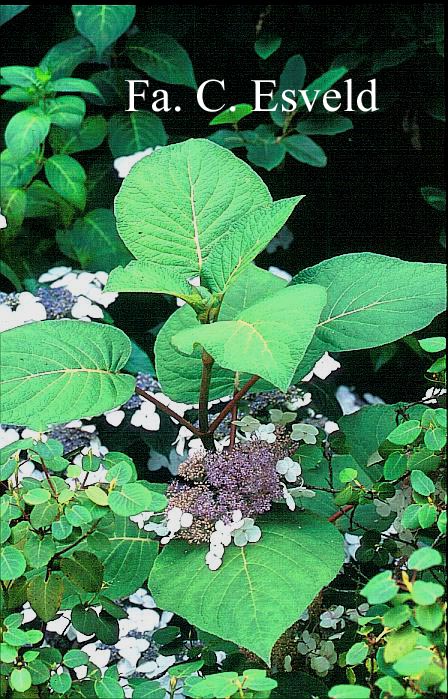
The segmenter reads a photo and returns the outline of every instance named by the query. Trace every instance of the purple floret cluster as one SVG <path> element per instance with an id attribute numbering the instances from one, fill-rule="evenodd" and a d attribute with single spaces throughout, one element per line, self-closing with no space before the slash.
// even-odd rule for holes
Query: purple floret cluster
<path id="1" fill-rule="evenodd" d="M 232 449 L 219 453 L 211 453 L 199 452 L 189 457 L 180 465 L 178 476 L 169 487 L 167 493 L 169 500 L 168 510 L 172 508 L 178 508 L 193 515 L 193 526 L 179 532 L 179 536 L 193 543 L 208 541 L 215 524 L 218 520 L 229 524 L 235 511 L 239 511 L 243 517 L 254 517 L 269 511 L 274 501 L 282 498 L 282 488 L 280 475 L 276 472 L 276 465 L 279 459 L 285 456 L 285 449 L 282 443 L 269 444 L 258 440 L 252 440 L 247 442 L 238 444 Z"/>
<path id="2" fill-rule="evenodd" d="M 279 475 L 276 471 L 276 464 L 279 458 L 278 450 L 263 442 L 254 440 L 250 442 L 242 444 L 231 450 L 218 455 L 211 454 L 206 457 L 204 464 L 208 483 L 216 492 L 216 499 L 222 518 L 231 518 L 231 513 L 239 509 L 244 517 L 249 517 L 269 511 L 272 505 L 273 500 L 281 498 L 282 494 Z"/>

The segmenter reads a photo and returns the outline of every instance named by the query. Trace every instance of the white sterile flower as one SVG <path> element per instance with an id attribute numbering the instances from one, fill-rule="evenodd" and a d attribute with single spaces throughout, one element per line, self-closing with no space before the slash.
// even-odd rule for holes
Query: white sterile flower
<path id="1" fill-rule="evenodd" d="M 132 167 L 139 161 L 145 157 L 152 155 L 154 152 L 160 148 L 160 146 L 154 147 L 156 148 L 151 147 L 127 156 L 120 156 L 114 160 L 114 167 L 116 170 L 119 178 L 125 178 L 129 173 Z"/>
<path id="2" fill-rule="evenodd" d="M 275 424 L 269 423 L 265 425 L 260 425 L 260 427 L 256 430 L 255 435 L 259 440 L 264 441 L 270 444 L 274 443 L 276 441 L 275 428 Z"/>
<path id="3" fill-rule="evenodd" d="M 286 271 L 274 266 L 270 266 L 267 270 L 276 276 L 277 276 L 289 282 L 292 278 L 292 275 L 287 272 Z"/>
<path id="4" fill-rule="evenodd" d="M 289 510 L 294 511 L 296 507 L 296 504 L 293 498 L 287 488 L 285 484 L 282 484 L 283 496 L 287 506 Z"/>
<path id="5" fill-rule="evenodd" d="M 307 392 L 302 395 L 294 398 L 289 399 L 285 404 L 288 409 L 292 410 L 297 410 L 304 407 L 309 404 L 312 400 L 312 394 L 309 392 Z"/>
<path id="6" fill-rule="evenodd" d="M 359 536 L 347 533 L 346 533 L 344 537 L 345 561 L 345 563 L 349 563 L 351 559 L 356 560 L 356 552 L 360 546 L 361 539 Z"/>
<path id="7" fill-rule="evenodd" d="M 117 427 L 121 424 L 125 417 L 125 412 L 122 410 L 113 410 L 104 414 L 107 423 L 115 427 Z"/>
<path id="8" fill-rule="evenodd" d="M 289 457 L 284 458 L 279 460 L 276 465 L 276 470 L 280 475 L 284 476 L 285 480 L 291 483 L 296 482 L 302 471 L 300 464 Z"/>
<path id="9" fill-rule="evenodd" d="M 305 485 L 302 485 L 298 486 L 293 487 L 295 488 L 290 488 L 289 491 L 290 495 L 297 497 L 303 497 L 310 498 L 315 497 L 315 492 L 311 490 L 309 490 Z"/>
<path id="10" fill-rule="evenodd" d="M 324 430 L 327 434 L 331 434 L 339 430 L 339 427 L 337 423 L 332 421 L 326 421 L 324 425 Z"/>
<path id="11" fill-rule="evenodd" d="M 137 607 L 127 607 L 128 618 L 133 622 L 134 622 L 135 626 L 140 632 L 145 631 L 151 631 L 158 627 L 160 619 L 159 614 L 153 609 L 141 609 Z"/>
<path id="12" fill-rule="evenodd" d="M 302 381 L 308 381 L 314 375 L 321 379 L 325 379 L 333 372 L 340 368 L 341 364 L 330 355 L 326 351 L 323 356 L 318 361 L 313 368 L 311 372 L 307 376 L 302 379 Z"/>
<path id="13" fill-rule="evenodd" d="M 131 424 L 137 427 L 141 427 L 146 430 L 151 431 L 157 431 L 160 426 L 160 417 L 158 414 L 154 405 L 148 401 L 144 401 L 138 410 L 134 412 L 131 418 Z"/>
<path id="14" fill-rule="evenodd" d="M 221 566 L 222 562 L 222 558 L 217 556 L 214 552 L 210 550 L 206 555 L 205 559 L 206 563 L 210 570 L 214 571 L 216 570 Z"/>
<path id="15" fill-rule="evenodd" d="M 91 300 L 83 296 L 79 296 L 78 299 L 71 309 L 71 313 L 73 317 L 82 320 L 89 320 L 92 318 L 103 318 L 104 316 L 102 309 L 98 306 L 92 303 Z"/>
<path id="16" fill-rule="evenodd" d="M 341 408 L 344 415 L 352 414 L 360 409 L 361 405 L 356 396 L 351 389 L 343 384 L 336 389 L 335 396 Z"/>
<path id="17" fill-rule="evenodd" d="M 193 516 L 192 514 L 187 512 L 183 512 L 180 519 L 181 528 L 188 528 L 192 525 L 193 521 Z"/>
<path id="18" fill-rule="evenodd" d="M 186 447 L 186 442 L 194 435 L 189 429 L 184 426 L 181 426 L 176 439 L 173 443 L 176 447 L 176 451 L 179 455 L 183 455 Z"/>
<path id="19" fill-rule="evenodd" d="M 316 437 L 320 431 L 315 426 L 304 423 L 299 424 L 294 424 L 292 427 L 291 439 L 294 441 L 303 441 L 307 444 L 316 444 Z"/>
<path id="20" fill-rule="evenodd" d="M 1 213 L 1 208 L 0 211 L 0 229 L 3 229 L 7 227 L 7 222 L 6 217 L 2 214 Z"/>
<path id="21" fill-rule="evenodd" d="M 82 649 L 89 657 L 91 662 L 95 665 L 100 668 L 107 666 L 109 662 L 111 654 L 111 649 L 101 649 L 97 647 L 97 642 L 93 643 L 89 643 L 82 647 Z"/>
<path id="22" fill-rule="evenodd" d="M 232 532 L 233 541 L 236 546 L 242 547 L 249 543 L 256 543 L 261 537 L 261 531 L 259 527 L 254 524 L 253 518 L 244 518 L 242 521 L 240 526 Z"/>
<path id="23" fill-rule="evenodd" d="M 37 279 L 41 283 L 48 283 L 53 282 L 68 274 L 72 271 L 71 267 L 62 266 L 58 266 L 50 269 L 45 273 L 44 273 Z"/>
<path id="24" fill-rule="evenodd" d="M 246 434 L 250 434 L 257 431 L 261 426 L 261 422 L 254 417 L 247 415 L 240 420 L 236 420 L 232 423 L 236 425 L 240 428 L 240 430 Z"/>
<path id="25" fill-rule="evenodd" d="M 0 426 L 0 448 L 7 446 L 19 440 L 20 436 L 19 432 L 13 428 L 9 428 L 5 429 Z"/>

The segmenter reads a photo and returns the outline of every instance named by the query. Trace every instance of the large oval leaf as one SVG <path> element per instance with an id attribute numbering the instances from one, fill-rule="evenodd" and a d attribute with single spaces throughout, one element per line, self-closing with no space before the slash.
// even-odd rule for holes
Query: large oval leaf
<path id="1" fill-rule="evenodd" d="M 327 351 L 345 351 L 369 348 L 389 343 L 428 325 L 436 315 L 444 311 L 446 304 L 446 265 L 404 261 L 400 259 L 372 253 L 351 253 L 336 257 L 304 270 L 294 277 L 292 284 L 319 284 L 327 289 L 327 303 L 323 311 L 316 333 L 316 339 Z"/>
<path id="2" fill-rule="evenodd" d="M 198 403 L 202 368 L 201 351 L 198 347 L 191 355 L 185 355 L 178 351 L 171 342 L 171 338 L 181 330 L 199 328 L 200 324 L 193 309 L 188 306 L 184 306 L 172 314 L 158 334 L 155 345 L 156 373 L 163 391 L 175 401 L 194 404 Z M 240 312 L 260 299 L 273 294 L 287 284 L 284 280 L 251 264 L 230 287 L 224 298 L 219 318 L 223 320 L 233 320 Z M 230 396 L 234 391 L 235 372 L 219 367 L 216 362 L 213 367 L 210 389 L 210 400 Z M 258 390 L 266 390 L 273 387 L 258 381 L 256 385 Z M 249 379 L 250 375 L 240 375 L 240 386 Z"/>
<path id="3" fill-rule="evenodd" d="M 180 541 L 171 542 L 157 558 L 149 579 L 150 590 L 159 607 L 173 611 L 203 630 L 247 648 L 269 663 L 272 647 L 283 632 L 297 620 L 319 592 L 338 574 L 344 559 L 343 539 L 335 527 L 311 514 L 287 513 L 274 523 L 267 517 L 258 519 L 263 535 L 259 542 L 241 548 L 231 545 L 225 552 L 222 566 L 216 571 L 210 571 L 205 563 L 206 546 L 192 546 Z"/>
<path id="4" fill-rule="evenodd" d="M 180 332 L 172 338 L 172 342 L 181 353 L 191 354 L 199 343 L 222 367 L 235 371 L 257 374 L 283 391 L 287 390 L 313 336 L 322 310 L 326 301 L 326 293 L 323 287 L 315 285 L 302 285 L 283 289 L 272 296 L 251 306 L 238 315 L 235 320 L 221 321 Z"/>
<path id="5" fill-rule="evenodd" d="M 191 61 L 185 49 L 172 37 L 166 34 L 151 32 L 137 35 L 129 39 L 127 46 L 127 53 L 132 62 L 139 68 L 155 79 L 166 83 L 186 85 L 195 89 L 197 86 Z"/>
<path id="6" fill-rule="evenodd" d="M 259 177 L 248 166 L 229 151 L 207 140 L 201 139 L 192 139 L 163 148 L 137 163 L 126 178 L 116 199 L 115 206 L 118 231 L 125 244 L 136 258 L 166 265 L 189 277 L 197 275 L 212 248 L 228 230 L 230 223 L 242 217 L 249 211 L 272 201 L 268 189 Z"/>
<path id="7" fill-rule="evenodd" d="M 132 395 L 136 379 L 120 372 L 128 360 L 131 350 L 130 341 L 122 331 L 110 326 L 73 320 L 56 320 L 28 324 L 4 332 L 1 337 L 2 349 L 1 356 L 2 394 L 1 421 L 7 424 L 24 425 L 37 430 L 46 429 L 49 424 L 65 423 L 75 419 L 101 414 L 122 404 Z"/>

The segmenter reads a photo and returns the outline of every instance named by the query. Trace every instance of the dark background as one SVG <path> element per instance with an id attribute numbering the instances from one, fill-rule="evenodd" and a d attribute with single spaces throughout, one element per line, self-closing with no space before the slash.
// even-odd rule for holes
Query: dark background
<path id="1" fill-rule="evenodd" d="M 375 76 L 380 110 L 375 113 L 350 115 L 355 129 L 333 137 L 317 136 L 316 140 L 325 150 L 329 159 L 326 168 L 312 168 L 288 157 L 283 166 L 273 171 L 258 169 L 275 199 L 298 194 L 307 194 L 288 224 L 295 237 L 290 250 L 259 256 L 260 266 L 276 265 L 292 273 L 327 258 L 347 252 L 371 251 L 413 260 L 443 262 L 444 250 L 438 241 L 442 225 L 440 213 L 429 207 L 419 192 L 422 186 L 443 186 L 443 122 L 434 119 L 426 109 L 431 100 L 443 92 L 442 59 L 427 40 L 428 28 L 440 18 L 442 3 L 395 4 L 273 5 L 269 11 L 266 6 L 222 5 L 163 5 L 137 6 L 136 24 L 139 29 L 157 29 L 176 37 L 190 54 L 198 84 L 210 78 L 225 79 L 227 104 L 253 101 L 252 79 L 278 79 L 286 60 L 297 52 L 304 56 L 307 66 L 307 82 L 327 70 L 336 55 L 354 49 L 368 52 L 394 49 L 406 42 L 410 23 L 417 33 L 422 47 L 412 59 L 374 75 L 360 70 L 353 72 L 355 91 L 367 88 L 366 80 Z M 50 46 L 75 34 L 70 5 L 35 5 L 13 19 L 4 28 L 2 64 L 37 65 Z M 193 92 L 187 88 L 168 86 L 174 104 L 183 104 L 182 113 L 161 114 L 170 139 L 208 136 L 215 130 L 207 124 L 212 116 L 199 109 Z M 419 391 L 424 384 L 415 387 L 415 356 L 409 349 L 401 357 L 407 368 L 390 365 L 378 375 L 367 369 L 359 379 L 357 388 L 376 391 L 386 398 L 395 398 L 395 388 L 400 394 Z M 264 21 L 269 30 L 282 36 L 282 46 L 265 62 L 254 52 L 255 29 L 261 13 L 268 13 Z M 354 371 L 361 358 L 359 353 L 343 358 L 346 371 L 337 375 L 340 382 Z M 245 129 L 270 120 L 268 113 L 249 116 L 244 122 Z M 75 74 L 84 77 L 105 66 L 85 65 Z M 3 103 L 4 118 L 9 119 L 18 105 Z M 412 132 L 406 129 L 406 122 L 414 124 Z M 161 316 L 170 309 L 162 304 Z M 167 86 L 154 83 L 153 89 Z M 401 379 L 397 388 L 397 368 Z M 123 319 L 130 314 L 123 308 Z M 412 376 L 412 388 L 406 376 Z"/>

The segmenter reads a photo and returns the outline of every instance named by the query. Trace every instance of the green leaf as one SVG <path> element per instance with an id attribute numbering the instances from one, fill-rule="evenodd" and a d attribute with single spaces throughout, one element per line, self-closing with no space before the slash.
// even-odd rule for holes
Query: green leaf
<path id="1" fill-rule="evenodd" d="M 119 640 L 119 625 L 117 620 L 110 615 L 102 611 L 97 618 L 95 632 L 99 640 L 108 645 L 113 645 Z"/>
<path id="2" fill-rule="evenodd" d="M 201 283 L 212 291 L 224 293 L 237 277 L 266 246 L 286 222 L 297 204 L 303 197 L 299 196 L 274 202 L 249 212 L 239 221 L 231 225 L 228 232 L 212 250 L 203 267 L 201 274 Z"/>
<path id="3" fill-rule="evenodd" d="M 1 548 L 0 553 L 0 579 L 3 581 L 10 581 L 18 578 L 25 572 L 26 566 L 26 562 L 25 558 L 21 552 L 13 546 L 6 546 Z"/>
<path id="4" fill-rule="evenodd" d="M 313 335 L 321 310 L 325 303 L 325 293 L 321 287 L 309 285 L 300 287 L 300 293 L 295 293 L 296 286 L 283 289 L 270 298 L 263 300 L 240 313 L 234 321 L 221 321 L 189 330 L 182 331 L 173 337 L 172 341 L 178 350 L 186 354 L 192 354 L 196 344 L 201 344 L 220 366 L 231 370 L 257 374 L 282 390 L 286 391 Z"/>
<path id="5" fill-rule="evenodd" d="M 172 36 L 159 32 L 145 32 L 129 39 L 127 43 L 127 54 L 136 67 L 142 70 L 151 77 L 165 83 L 185 85 L 194 89 L 197 87 L 192 64 L 187 53 L 183 48 Z"/>
<path id="6" fill-rule="evenodd" d="M 446 208 L 446 193 L 443 189 L 436 187 L 426 186 L 428 187 L 422 187 L 421 190 L 422 195 L 426 202 L 428 204 L 433 208 L 439 211 L 445 212 Z"/>
<path id="7" fill-rule="evenodd" d="M 100 699 L 124 699 L 125 696 L 123 688 L 119 683 L 117 679 L 110 677 L 105 676 L 101 679 L 95 681 L 95 690 L 96 696 Z"/>
<path id="8" fill-rule="evenodd" d="M 172 267 L 187 278 L 198 274 L 211 250 L 226 233 L 232 220 L 243 217 L 247 212 L 271 201 L 269 193 L 263 182 L 248 166 L 227 150 L 206 140 L 192 139 L 162 149 L 137 163 L 126 178 L 116 199 L 115 208 L 118 231 L 125 244 L 136 258 Z M 162 227 L 164 236 L 159 235 Z"/>
<path id="9" fill-rule="evenodd" d="M 24 495 L 24 500 L 27 504 L 32 505 L 40 504 L 46 502 L 50 499 L 51 495 L 48 491 L 41 488 L 35 488 Z"/>
<path id="10" fill-rule="evenodd" d="M 397 583 L 393 580 L 391 571 L 385 571 L 374 576 L 361 590 L 361 594 L 367 598 L 369 604 L 381 604 L 389 601 L 395 597 L 399 590 Z"/>
<path id="11" fill-rule="evenodd" d="M 49 131 L 51 122 L 49 117 L 39 108 L 34 107 L 19 112 L 13 116 L 7 125 L 5 132 L 5 142 L 8 149 L 17 160 L 21 160 L 37 149 L 40 144 L 44 141 Z"/>
<path id="12" fill-rule="evenodd" d="M 8 85 L 26 87 L 34 86 L 38 83 L 34 69 L 27 66 L 6 66 L 1 68 L 0 69 L 0 75 L 2 79 L 2 85 Z"/>
<path id="13" fill-rule="evenodd" d="M 77 30 L 95 46 L 98 57 L 101 57 L 105 49 L 117 40 L 129 28 L 133 21 L 135 14 L 135 5 L 72 5 L 72 9 Z"/>
<path id="14" fill-rule="evenodd" d="M 109 326 L 72 320 L 56 320 L 43 323 L 33 323 L 8 330 L 2 334 L 2 360 L 3 366 L 2 389 L 2 419 L 6 424 L 24 425 L 37 430 L 45 429 L 51 423 L 58 424 L 83 417 L 97 415 L 112 409 L 126 402 L 133 393 L 135 378 L 119 373 L 130 356 L 130 341 L 119 329 Z"/>
<path id="15" fill-rule="evenodd" d="M 65 77 L 49 82 L 47 88 L 47 92 L 80 92 L 88 94 L 92 94 L 98 97 L 102 96 L 94 84 L 87 80 L 69 77 Z"/>
<path id="16" fill-rule="evenodd" d="M 43 528 L 51 525 L 56 518 L 59 512 L 58 505 L 52 500 L 35 506 L 34 506 L 30 516 L 30 522 L 35 529 Z"/>
<path id="17" fill-rule="evenodd" d="M 418 579 L 412 586 L 411 593 L 411 597 L 414 602 L 419 605 L 426 606 L 434 604 L 438 599 L 444 595 L 444 590 L 443 586 L 437 583 L 427 582 Z"/>
<path id="18" fill-rule="evenodd" d="M 291 117 L 291 112 L 282 111 L 282 108 L 290 110 L 292 109 L 291 105 L 282 100 L 282 93 L 286 90 L 298 90 L 302 89 L 305 81 L 306 73 L 306 67 L 304 59 L 301 55 L 296 55 L 289 58 L 281 74 L 278 89 L 269 105 L 270 110 L 277 104 L 276 110 L 270 112 L 271 118 L 277 126 L 282 126 L 286 119 Z"/>
<path id="19" fill-rule="evenodd" d="M 26 214 L 27 200 L 27 193 L 21 189 L 13 188 L 2 189 L 0 195 L 1 209 L 7 220 L 8 229 L 17 230 L 22 224 Z"/>
<path id="20" fill-rule="evenodd" d="M 62 576 L 58 573 L 52 572 L 47 580 L 44 575 L 32 578 L 28 584 L 27 591 L 27 598 L 31 606 L 39 617 L 45 622 L 52 620 L 60 608 L 63 596 L 64 586 Z"/>
<path id="21" fill-rule="evenodd" d="M 166 691 L 158 682 L 149 680 L 151 681 L 145 681 L 135 687 L 132 697 L 132 699 L 165 699 L 166 695 Z"/>
<path id="22" fill-rule="evenodd" d="M 346 655 L 346 663 L 349 665 L 357 665 L 363 662 L 367 656 L 369 649 L 366 643 L 362 642 L 354 644 L 348 651 Z"/>
<path id="23" fill-rule="evenodd" d="M 407 622 L 411 618 L 412 614 L 410 607 L 404 604 L 400 604 L 400 605 L 393 607 L 386 612 L 383 617 L 383 625 L 393 628 L 397 628 L 401 626 Z"/>
<path id="24" fill-rule="evenodd" d="M 38 568 L 46 566 L 56 551 L 55 544 L 51 536 L 40 537 L 33 532 L 30 532 L 29 534 L 23 551 L 28 562 L 32 568 Z"/>
<path id="25" fill-rule="evenodd" d="M 7 188 L 22 187 L 29 184 L 38 171 L 40 166 L 38 163 L 38 153 L 34 152 L 29 154 L 23 158 L 17 159 L 16 156 L 7 149 L 0 154 L 0 160 L 2 180 L 2 188 Z"/>
<path id="26" fill-rule="evenodd" d="M 387 676 L 383 676 L 378 679 L 375 683 L 382 691 L 387 693 L 392 697 L 403 697 L 405 694 L 405 690 L 398 680 L 393 677 Z"/>
<path id="27" fill-rule="evenodd" d="M 250 104 L 241 103 L 224 110 L 219 114 L 214 117 L 209 123 L 209 125 L 236 124 L 244 118 L 253 112 L 253 108 Z"/>
<path id="28" fill-rule="evenodd" d="M 86 507 L 79 505 L 73 505 L 70 507 L 65 509 L 65 514 L 66 518 L 69 523 L 73 526 L 79 527 L 83 527 L 88 524 L 92 521 L 92 517 L 90 511 Z"/>
<path id="29" fill-rule="evenodd" d="M 417 622 L 420 627 L 427 631 L 435 631 L 443 623 L 444 617 L 444 613 L 443 609 L 439 604 L 435 603 L 435 604 L 424 606 L 417 606 L 415 609 L 415 617 Z"/>
<path id="30" fill-rule="evenodd" d="M 92 74 L 89 79 L 98 89 L 101 94 L 101 99 L 94 97 L 88 99 L 95 104 L 111 106 L 119 105 L 124 108 L 127 107 L 129 100 L 129 85 L 127 80 L 141 80 L 141 74 L 127 67 L 125 68 L 117 68 L 100 71 Z"/>
<path id="31" fill-rule="evenodd" d="M 17 648 L 11 646 L 4 642 L 0 642 L 0 661 L 3 663 L 10 663 L 14 662 L 17 657 L 18 653 Z"/>
<path id="32" fill-rule="evenodd" d="M 293 279 L 292 284 L 313 283 L 326 287 L 328 293 L 327 304 L 323 312 L 316 334 L 320 350 L 341 351 L 364 349 L 391 342 L 426 326 L 435 316 L 444 311 L 446 304 L 445 277 L 445 266 L 440 264 L 415 263 L 372 253 L 351 253 L 333 258 L 301 272 Z M 313 342 L 310 350 L 317 345 Z"/>
<path id="33" fill-rule="evenodd" d="M 79 261 L 82 268 L 94 271 L 99 269 L 108 272 L 120 263 L 124 264 L 131 259 L 131 255 L 124 245 L 117 233 L 114 215 L 111 209 L 99 208 L 91 211 L 83 217 L 77 219 L 71 228 L 57 231 L 57 240 L 60 248 L 67 256 Z"/>
<path id="34" fill-rule="evenodd" d="M 80 605 L 76 605 L 72 610 L 71 621 L 75 629 L 85 635 L 89 636 L 95 633 L 98 618 L 96 612 L 91 608 L 85 608 Z"/>
<path id="35" fill-rule="evenodd" d="M 162 120 L 156 115 L 152 113 L 139 111 L 126 114 L 117 114 L 112 117 L 109 122 L 109 147 L 114 157 L 127 156 L 146 149 L 150 147 L 162 146 L 166 145 L 168 138 Z"/>
<path id="36" fill-rule="evenodd" d="M 384 478 L 389 481 L 396 480 L 402 477 L 406 472 L 408 467 L 408 463 L 406 455 L 399 452 L 392 452 L 387 458 L 384 465 Z"/>
<path id="37" fill-rule="evenodd" d="M 51 676 L 49 684 L 51 688 L 55 693 L 63 695 L 67 693 L 70 689 L 72 685 L 72 680 L 70 674 L 65 671 L 60 674 L 55 674 Z"/>
<path id="38" fill-rule="evenodd" d="M 147 511 L 157 512 L 162 510 L 166 507 L 167 501 L 166 496 L 150 490 L 140 483 L 127 483 L 119 490 L 114 490 L 109 494 L 108 501 L 109 505 L 113 512 L 119 516 L 134 516 L 142 512 Z"/>
<path id="39" fill-rule="evenodd" d="M 259 543 L 242 548 L 230 547 L 225 552 L 223 564 L 217 571 L 210 571 L 205 564 L 206 547 L 191 546 L 180 541 L 171 542 L 158 557 L 150 575 L 149 586 L 158 606 L 171 609 L 202 629 L 251 650 L 268 663 L 271 650 L 276 640 L 301 614 L 322 587 L 330 582 L 339 570 L 343 559 L 342 540 L 336 528 L 313 515 L 287 513 L 275 524 L 267 518 L 257 520 L 262 530 L 262 537 Z"/>
<path id="40" fill-rule="evenodd" d="M 61 42 L 52 47 L 43 58 L 40 64 L 41 69 L 51 74 L 53 80 L 62 77 L 69 77 L 78 65 L 91 59 L 94 58 L 94 51 L 92 45 L 84 37 L 77 36 Z"/>
<path id="41" fill-rule="evenodd" d="M 23 668 L 13 668 L 10 678 L 10 682 L 11 688 L 15 690 L 20 693 L 26 692 L 31 687 L 32 683 L 31 675 L 27 668 L 21 667 Z"/>
<path id="42" fill-rule="evenodd" d="M 425 447 L 415 450 L 414 448 L 413 452 L 409 458 L 408 465 L 409 470 L 418 469 L 425 473 L 429 473 L 434 470 L 440 465 L 441 457 L 433 453 L 434 452 L 429 450 Z"/>
<path id="43" fill-rule="evenodd" d="M 86 109 L 86 105 L 83 99 L 75 96 L 63 96 L 48 101 L 46 105 L 46 114 L 50 117 L 51 123 L 64 129 L 79 129 L 85 114 Z"/>
<path id="44" fill-rule="evenodd" d="M 330 688 L 328 696 L 332 699 L 369 699 L 371 695 L 370 694 L 370 690 L 368 687 L 364 687 L 357 685 L 337 685 Z"/>
<path id="45" fill-rule="evenodd" d="M 53 128 L 50 133 L 49 139 L 53 151 L 65 154 L 70 154 L 96 148 L 103 142 L 107 132 L 107 122 L 102 115 L 89 117 L 82 122 L 79 129 L 75 133 L 71 132 L 69 133 L 65 130 L 57 128 Z"/>
<path id="46" fill-rule="evenodd" d="M 75 551 L 73 556 L 61 559 L 60 564 L 61 570 L 64 574 L 76 587 L 89 592 L 98 592 L 101 588 L 103 580 L 103 565 L 99 559 L 92 553 L 88 551 Z"/>
<path id="47" fill-rule="evenodd" d="M 432 494 L 435 490 L 435 486 L 432 480 L 421 471 L 422 470 L 415 469 L 411 473 L 411 485 L 414 490 L 421 495 L 428 496 Z"/>
<path id="48" fill-rule="evenodd" d="M 447 438 L 446 429 L 439 427 L 435 427 L 434 429 L 430 429 L 425 432 L 424 439 L 425 444 L 428 449 L 432 451 L 440 451 L 446 446 Z"/>
<path id="49" fill-rule="evenodd" d="M 337 67 L 331 69 L 323 74 L 308 85 L 306 89 L 306 93 L 309 101 L 313 101 L 315 93 L 317 93 L 317 98 L 316 102 L 318 102 L 325 92 L 327 91 L 348 72 L 346 67 Z M 297 104 L 296 111 L 297 111 L 306 106 L 305 100 L 301 94 L 297 100 Z"/>
<path id="50" fill-rule="evenodd" d="M 398 659 L 393 666 L 394 671 L 400 675 L 413 678 L 413 677 L 417 677 L 422 674 L 425 669 L 429 666 L 433 658 L 433 654 L 431 650 L 424 648 L 420 649 L 416 649 Z"/>
<path id="51" fill-rule="evenodd" d="M 86 489 L 85 493 L 89 500 L 102 507 L 107 506 L 108 502 L 107 494 L 104 490 L 97 486 L 90 486 Z"/>
<path id="52" fill-rule="evenodd" d="M 66 652 L 63 659 L 64 666 L 71 668 L 75 668 L 83 665 L 87 665 L 89 661 L 89 656 L 83 650 L 74 649 Z"/>
<path id="53" fill-rule="evenodd" d="M 255 41 L 254 48 L 257 55 L 264 60 L 268 58 L 281 46 L 282 40 L 280 36 L 264 33 Z"/>
<path id="54" fill-rule="evenodd" d="M 286 150 L 283 142 L 278 139 L 274 129 L 267 125 L 262 124 L 253 131 L 248 131 L 244 132 L 247 151 L 247 157 L 250 162 L 269 171 L 279 166 L 283 161 L 285 156 Z"/>
<path id="55" fill-rule="evenodd" d="M 119 267 L 113 269 L 109 276 L 105 290 L 118 292 L 159 293 L 171 295 L 181 298 L 188 303 L 201 302 L 201 297 L 193 286 L 183 277 L 168 267 L 143 260 L 137 260 L 129 263 L 125 268 Z"/>
<path id="56" fill-rule="evenodd" d="M 108 550 L 107 554 L 102 560 L 104 567 L 104 580 L 107 586 L 106 591 L 107 596 L 114 599 L 131 594 L 143 584 L 147 578 L 157 554 L 158 548 L 158 543 L 151 538 L 150 533 L 143 529 L 139 529 L 137 525 L 128 519 L 117 517 L 115 521 L 115 529 L 110 538 L 111 546 Z"/>
<path id="57" fill-rule="evenodd" d="M 84 208 L 86 199 L 86 187 L 85 189 L 86 174 L 83 167 L 74 159 L 70 156 L 62 154 L 51 156 L 45 163 L 45 173 L 48 181 L 55 191 L 68 201 L 82 210 Z"/>
<path id="58" fill-rule="evenodd" d="M 445 351 L 446 347 L 446 337 L 432 337 L 429 338 L 418 340 L 419 344 L 424 351 L 431 353 L 436 353 Z"/>
<path id="59" fill-rule="evenodd" d="M 342 133 L 353 128 L 353 122 L 348 118 L 343 116 L 332 114 L 319 114 L 317 115 L 311 115 L 298 122 L 296 129 L 300 134 L 311 135 L 333 135 Z"/>
<path id="60" fill-rule="evenodd" d="M 386 637 L 387 641 L 384 651 L 384 659 L 386 663 L 392 663 L 401 657 L 412 651 L 415 647 L 419 638 L 419 634 L 417 630 L 407 625 L 407 626 L 392 633 Z"/>
<path id="61" fill-rule="evenodd" d="M 387 440 L 394 444 L 404 446 L 411 444 L 418 438 L 422 430 L 419 420 L 407 420 L 398 425 L 388 436 Z"/>
<path id="62" fill-rule="evenodd" d="M 297 134 L 282 139 L 282 142 L 285 147 L 287 152 L 299 161 L 315 167 L 324 167 L 327 163 L 327 158 L 322 148 L 309 137 L 301 134 Z"/>
<path id="63" fill-rule="evenodd" d="M 422 571 L 432 567 L 442 565 L 442 557 L 438 550 L 428 547 L 424 547 L 413 552 L 408 560 L 408 567 L 409 569 Z"/>
<path id="64" fill-rule="evenodd" d="M 2 5 L 0 8 L 0 27 L 4 24 L 9 21 L 29 7 L 29 5 Z"/>
<path id="65" fill-rule="evenodd" d="M 172 314 L 158 334 L 155 345 L 156 373 L 164 392 L 176 401 L 196 404 L 198 400 L 202 368 L 201 351 L 198 347 L 191 356 L 181 354 L 171 343 L 171 339 L 179 330 L 198 328 L 200 324 L 193 309 L 185 305 Z M 246 307 L 286 286 L 286 282 L 271 273 L 250 265 L 229 289 L 224 298 L 220 314 L 221 320 L 232 320 Z M 235 372 L 219 367 L 215 364 L 213 370 L 210 391 L 210 400 L 229 395 L 234 391 Z M 249 379 L 250 375 L 244 375 L 240 377 L 240 384 Z"/>

